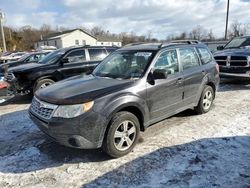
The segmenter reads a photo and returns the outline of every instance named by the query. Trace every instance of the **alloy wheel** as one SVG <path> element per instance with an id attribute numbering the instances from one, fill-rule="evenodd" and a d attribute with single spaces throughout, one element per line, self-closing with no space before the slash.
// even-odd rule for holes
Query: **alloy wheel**
<path id="1" fill-rule="evenodd" d="M 213 100 L 213 96 L 212 92 L 208 90 L 204 95 L 203 100 L 203 108 L 206 110 L 208 110 L 211 106 Z"/>
<path id="2" fill-rule="evenodd" d="M 123 121 L 117 128 L 114 134 L 114 144 L 117 150 L 123 151 L 126 150 L 131 147 L 135 140 L 136 136 L 136 129 L 135 124 L 131 121 L 125 120 L 127 121 Z"/>

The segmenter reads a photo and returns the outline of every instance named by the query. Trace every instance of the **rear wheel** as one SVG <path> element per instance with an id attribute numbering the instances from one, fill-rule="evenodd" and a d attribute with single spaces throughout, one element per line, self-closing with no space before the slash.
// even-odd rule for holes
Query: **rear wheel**
<path id="1" fill-rule="evenodd" d="M 204 88 L 200 98 L 200 100 L 198 104 L 195 108 L 195 109 L 199 115 L 200 114 L 206 113 L 211 109 L 213 102 L 215 93 L 214 92 L 213 88 L 210 86 L 206 85 Z"/>
<path id="2" fill-rule="evenodd" d="M 33 94 L 34 93 L 38 90 L 46 87 L 53 84 L 54 83 L 55 83 L 53 80 L 49 79 L 41 79 L 43 80 L 39 80 L 37 81 L 33 90 Z"/>
<path id="3" fill-rule="evenodd" d="M 137 142 L 139 137 L 140 125 L 138 120 L 136 116 L 129 112 L 118 112 L 112 119 L 110 123 L 110 126 L 108 130 L 104 139 L 102 148 L 110 156 L 115 158 L 123 156 L 127 154 L 133 149 Z"/>

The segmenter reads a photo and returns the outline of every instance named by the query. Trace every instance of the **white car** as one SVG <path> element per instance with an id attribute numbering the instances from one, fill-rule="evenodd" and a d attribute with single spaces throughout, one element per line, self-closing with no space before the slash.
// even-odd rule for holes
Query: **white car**
<path id="1" fill-rule="evenodd" d="M 2 56 L 0 59 L 5 62 L 18 60 L 20 58 L 28 52 L 17 52 L 15 53 L 11 53 L 11 54 L 6 56 Z"/>

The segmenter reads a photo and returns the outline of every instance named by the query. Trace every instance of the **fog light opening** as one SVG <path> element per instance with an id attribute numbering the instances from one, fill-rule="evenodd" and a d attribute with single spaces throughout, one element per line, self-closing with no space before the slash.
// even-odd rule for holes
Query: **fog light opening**
<path id="1" fill-rule="evenodd" d="M 79 147 L 80 146 L 75 138 L 70 138 L 68 141 L 69 144 L 74 147 Z"/>

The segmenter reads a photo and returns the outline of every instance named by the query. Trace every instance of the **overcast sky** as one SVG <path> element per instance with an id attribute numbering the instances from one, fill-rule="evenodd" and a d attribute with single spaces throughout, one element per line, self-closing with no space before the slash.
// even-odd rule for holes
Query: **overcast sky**
<path id="1" fill-rule="evenodd" d="M 196 26 L 199 25 L 207 29 L 212 29 L 218 38 L 224 35 L 226 11 L 226 6 L 227 0 L 0 0 L 0 7 L 6 16 L 5 25 L 17 28 L 26 25 L 30 25 L 34 27 L 39 27 L 43 24 L 49 24 L 55 27 L 58 26 L 73 28 L 81 26 L 88 28 L 95 26 L 100 26 L 112 33 L 129 32 L 133 32 L 146 35 L 150 30 L 153 36 L 159 39 L 163 39 L 170 34 L 177 34 L 183 31 L 189 31 Z M 230 22 L 237 20 L 242 24 L 248 24 L 248 31 L 250 34 L 250 0 L 230 0 L 230 14 L 229 18 Z"/>

